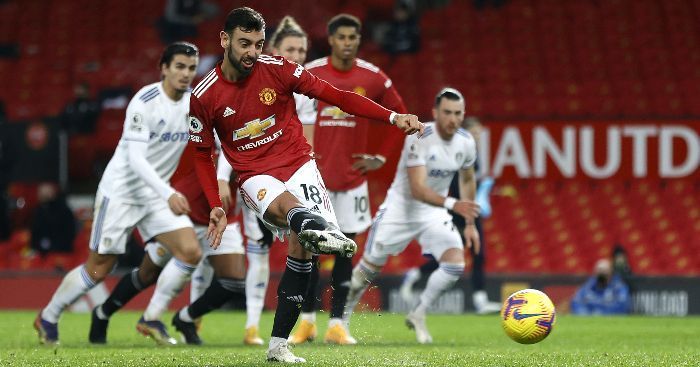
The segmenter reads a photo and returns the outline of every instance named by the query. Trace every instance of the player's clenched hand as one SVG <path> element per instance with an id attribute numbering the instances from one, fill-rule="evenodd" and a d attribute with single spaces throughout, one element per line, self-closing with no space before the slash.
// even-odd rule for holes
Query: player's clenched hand
<path id="1" fill-rule="evenodd" d="M 186 198 L 180 192 L 174 192 L 167 201 L 172 212 L 177 215 L 188 214 L 190 211 L 190 207 L 188 202 Z"/>
<path id="2" fill-rule="evenodd" d="M 479 255 L 480 249 L 480 237 L 475 225 L 472 222 L 467 224 L 464 231 L 464 235 L 466 242 L 467 248 L 474 248 L 474 253 Z"/>
<path id="3" fill-rule="evenodd" d="M 219 195 L 223 204 L 223 208 L 227 214 L 231 207 L 232 203 L 232 198 L 230 189 L 229 182 L 224 180 L 217 180 L 218 184 Z"/>
<path id="4" fill-rule="evenodd" d="M 422 135 L 424 131 L 424 124 L 419 121 L 417 115 L 407 114 L 397 114 L 393 122 L 399 128 L 407 135 L 411 135 L 417 132 Z"/>
<path id="5" fill-rule="evenodd" d="M 385 161 L 377 155 L 365 154 L 353 154 L 352 158 L 357 159 L 352 163 L 352 168 L 359 171 L 364 174 L 369 171 L 376 170 L 380 168 L 384 165 Z"/>
<path id="6" fill-rule="evenodd" d="M 480 213 L 480 209 L 479 205 L 472 201 L 465 200 L 461 200 L 456 202 L 452 210 L 453 211 L 458 214 L 465 218 L 467 221 L 474 220 L 474 218 L 478 217 Z"/>
<path id="7" fill-rule="evenodd" d="M 227 220 L 225 212 L 222 207 L 214 207 L 210 213 L 209 224 L 207 233 L 207 237 L 210 241 L 210 245 L 213 249 L 217 249 L 221 243 L 222 237 L 227 225 Z"/>

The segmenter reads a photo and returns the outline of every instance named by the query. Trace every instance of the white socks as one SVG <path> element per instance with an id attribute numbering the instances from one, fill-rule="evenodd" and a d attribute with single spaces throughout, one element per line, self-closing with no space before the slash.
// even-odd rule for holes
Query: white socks
<path id="1" fill-rule="evenodd" d="M 355 307 L 356 307 L 365 291 L 378 275 L 381 271 L 376 271 L 371 269 L 367 263 L 362 259 L 353 270 L 351 278 L 351 284 L 346 304 L 344 309 L 343 318 L 344 321 L 347 325 Z"/>
<path id="2" fill-rule="evenodd" d="M 413 312 L 423 315 L 427 312 L 427 310 L 437 299 L 440 295 L 453 286 L 462 274 L 465 266 L 464 263 L 440 263 L 439 268 L 431 274 L 425 288 L 420 297 L 420 301 Z"/>
<path id="3" fill-rule="evenodd" d="M 283 338 L 275 337 L 271 337 L 269 343 L 269 345 L 268 350 L 272 350 L 276 348 L 281 344 L 287 344 L 287 339 Z"/>
<path id="4" fill-rule="evenodd" d="M 174 257 L 163 269 L 158 279 L 154 293 L 143 315 L 144 320 L 148 321 L 159 320 L 168 307 L 170 303 L 182 290 L 186 282 L 190 280 L 191 276 L 195 269 L 196 265 L 187 264 Z"/>
<path id="5" fill-rule="evenodd" d="M 247 245 L 247 252 L 248 265 L 245 283 L 247 319 L 246 322 L 246 329 L 252 327 L 258 327 L 263 308 L 270 275 L 269 260 L 269 248 L 250 241 Z"/>
<path id="6" fill-rule="evenodd" d="M 192 274 L 191 279 L 190 300 L 190 304 L 194 303 L 197 299 L 201 297 L 210 285 L 214 275 L 214 271 L 213 268 L 208 261 L 205 259 L 200 262 L 200 263 Z"/>
<path id="7" fill-rule="evenodd" d="M 301 315 L 301 319 L 308 322 L 315 323 L 316 321 L 316 313 L 314 312 L 302 312 Z"/>
<path id="8" fill-rule="evenodd" d="M 80 265 L 65 275 L 61 283 L 54 293 L 52 298 L 48 305 L 43 309 L 41 317 L 45 320 L 51 323 L 57 323 L 64 309 L 86 293 L 97 284 L 92 279 L 88 274 L 84 265 Z"/>
<path id="9" fill-rule="evenodd" d="M 406 283 L 410 284 L 411 286 L 419 280 L 421 276 L 420 269 L 416 267 L 410 269 L 409 270 L 405 275 L 403 282 Z"/>

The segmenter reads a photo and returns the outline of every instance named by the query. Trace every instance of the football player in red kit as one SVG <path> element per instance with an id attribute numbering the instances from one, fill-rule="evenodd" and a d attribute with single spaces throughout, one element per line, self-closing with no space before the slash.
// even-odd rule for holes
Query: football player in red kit
<path id="1" fill-rule="evenodd" d="M 289 234 L 287 265 L 278 288 L 278 302 L 267 356 L 268 360 L 295 363 L 306 361 L 293 355 L 287 344 L 287 338 L 298 317 L 312 267 L 311 253 L 351 256 L 358 250 L 356 244 L 339 232 L 327 190 L 310 154 L 311 149 L 302 134 L 302 127 L 297 116 L 293 93 L 301 93 L 336 106 L 351 114 L 395 124 L 407 134 L 422 132 L 423 126 L 415 115 L 399 114 L 385 108 L 358 94 L 339 90 L 308 72 L 302 66 L 278 56 L 261 55 L 265 39 L 265 21 L 254 9 L 244 7 L 232 10 L 228 15 L 220 39 L 225 58 L 193 89 L 190 101 L 190 143 L 195 146 L 195 169 L 211 208 L 209 230 L 213 248 L 218 247 L 226 225 L 225 213 L 218 192 L 215 167 L 212 160 L 211 147 L 214 143 L 214 129 L 221 140 L 223 153 L 234 169 L 244 202 L 279 238 Z M 194 323 L 182 320 L 184 325 L 194 328 Z"/>

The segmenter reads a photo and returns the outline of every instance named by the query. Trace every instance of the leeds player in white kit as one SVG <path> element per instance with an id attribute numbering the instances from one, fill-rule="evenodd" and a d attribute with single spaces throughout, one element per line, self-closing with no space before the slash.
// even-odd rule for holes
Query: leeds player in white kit
<path id="1" fill-rule="evenodd" d="M 478 252 L 479 237 L 472 220 L 479 214 L 479 206 L 474 202 L 475 184 L 473 165 L 476 159 L 476 148 L 475 141 L 468 132 L 460 128 L 464 115 L 465 102 L 461 94 L 455 89 L 445 88 L 437 95 L 433 112 L 435 122 L 427 124 L 423 137 L 407 136 L 394 180 L 387 194 L 385 202 L 380 206 L 369 234 L 362 258 L 353 270 L 350 290 L 344 315 L 345 322 L 349 324 L 349 318 L 365 290 L 380 272 L 389 257 L 401 253 L 413 239 L 418 240 L 424 253 L 433 255 L 440 262 L 440 267 L 430 277 L 417 305 L 407 316 L 406 322 L 409 327 L 415 329 L 418 343 L 428 343 L 433 342 L 425 323 L 426 311 L 442 293 L 452 287 L 464 271 L 464 255 L 461 237 L 453 225 L 448 209 L 452 210 L 466 218 L 468 223 L 464 233 L 468 246 L 474 246 Z M 451 180 L 459 172 L 461 201 L 447 195 Z"/>
<path id="2" fill-rule="evenodd" d="M 161 81 L 144 87 L 133 97 L 127 108 L 122 138 L 100 181 L 96 195 L 93 227 L 89 244 L 90 252 L 87 261 L 69 272 L 63 279 L 48 305 L 37 316 L 34 326 L 42 343 L 54 344 L 58 342 L 58 321 L 64 309 L 100 282 L 112 271 L 119 255 L 124 253 L 127 238 L 133 229 L 137 228 L 145 239 L 155 238 L 169 249 L 180 265 L 179 276 L 184 284 L 189 278 L 201 256 L 199 245 L 187 214 L 190 210 L 187 200 L 169 185 L 169 181 L 177 166 L 180 157 L 188 141 L 189 87 L 195 75 L 198 59 L 198 50 L 194 45 L 182 42 L 166 46 L 160 61 Z"/>

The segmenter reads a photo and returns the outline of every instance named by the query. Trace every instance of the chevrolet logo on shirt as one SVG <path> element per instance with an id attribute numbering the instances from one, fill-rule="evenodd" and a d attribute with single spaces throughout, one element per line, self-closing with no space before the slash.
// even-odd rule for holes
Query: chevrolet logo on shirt
<path id="1" fill-rule="evenodd" d="M 354 116 L 342 111 L 339 107 L 333 106 L 328 106 L 322 109 L 320 116 L 325 117 L 331 117 L 334 119 L 343 119 Z"/>
<path id="2" fill-rule="evenodd" d="M 253 139 L 264 135 L 266 130 L 271 127 L 275 125 L 275 114 L 263 120 L 258 119 L 245 123 L 245 127 L 235 130 L 233 136 L 233 141 L 248 137 L 247 138 Z"/>

